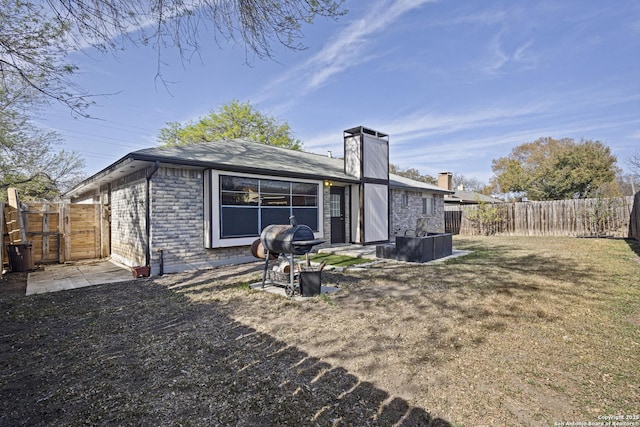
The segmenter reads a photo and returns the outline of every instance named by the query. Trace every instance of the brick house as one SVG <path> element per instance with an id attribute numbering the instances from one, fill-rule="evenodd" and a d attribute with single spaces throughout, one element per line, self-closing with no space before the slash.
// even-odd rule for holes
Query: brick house
<path id="1" fill-rule="evenodd" d="M 130 153 L 103 170 L 83 181 L 65 195 L 74 203 L 98 203 L 107 206 L 110 213 L 110 242 L 112 259 L 128 266 L 151 265 L 151 274 L 204 268 L 256 260 L 250 255 L 250 245 L 268 224 L 286 224 L 290 215 L 294 215 L 299 223 L 310 225 L 316 238 L 326 240 L 325 245 L 349 244 L 374 244 L 392 240 L 396 233 L 415 228 L 417 218 L 426 218 L 430 232 L 444 232 L 444 195 L 451 191 L 389 173 L 389 135 L 361 127 L 344 131 L 345 158 L 341 159 L 238 140 L 182 146 L 149 148 Z"/>

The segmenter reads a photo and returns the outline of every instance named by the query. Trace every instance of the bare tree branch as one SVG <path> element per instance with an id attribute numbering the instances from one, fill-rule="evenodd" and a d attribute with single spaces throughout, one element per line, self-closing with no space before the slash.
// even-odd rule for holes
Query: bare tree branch
<path id="1" fill-rule="evenodd" d="M 638 150 L 637 152 L 630 157 L 627 161 L 628 166 L 631 168 L 631 172 L 636 178 L 640 178 L 640 150 Z"/>
<path id="2" fill-rule="evenodd" d="M 35 127 L 29 119 L 23 114 L 11 110 L 6 114 L 0 115 L 0 189 L 16 186 L 27 199 L 53 199 L 78 182 L 83 176 L 84 161 L 75 153 L 57 149 L 61 142 L 61 137 L 58 133 L 50 131 L 43 131 Z"/>
<path id="3" fill-rule="evenodd" d="M 183 60 L 192 58 L 201 47 L 203 34 L 213 34 L 213 41 L 219 44 L 232 42 L 244 45 L 247 64 L 255 58 L 265 59 L 274 57 L 276 45 L 297 51 L 306 47 L 301 43 L 303 24 L 310 24 L 317 16 L 336 18 L 346 13 L 341 7 L 342 0 L 88 0 L 42 0 L 38 2 L 17 2 L 13 0 L 0 0 L 0 95 L 11 99 L 52 100 L 64 104 L 76 114 L 83 114 L 90 103 L 87 94 L 70 80 L 77 67 L 65 61 L 69 52 L 91 46 L 102 52 L 116 53 L 128 44 L 152 45 L 158 56 L 156 78 L 167 84 L 161 75 L 165 64 L 162 58 L 165 49 L 176 49 Z M 24 94 L 20 98 L 15 93 Z"/>

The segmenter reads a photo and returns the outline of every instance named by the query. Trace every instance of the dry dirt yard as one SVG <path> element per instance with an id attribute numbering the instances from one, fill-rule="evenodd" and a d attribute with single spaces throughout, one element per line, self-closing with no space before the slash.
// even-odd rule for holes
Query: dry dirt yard
<path id="1" fill-rule="evenodd" d="M 455 237 L 454 247 L 474 251 L 471 255 L 440 264 L 417 265 L 388 262 L 340 273 L 323 272 L 323 283 L 340 286 L 339 292 L 298 302 L 248 287 L 260 277 L 261 263 L 179 274 L 29 297 L 0 294 L 0 425 L 234 425 L 238 426 L 541 425 L 606 422 L 612 416 L 627 417 L 627 422 L 640 424 L 640 245 L 626 240 L 512 237 Z"/>

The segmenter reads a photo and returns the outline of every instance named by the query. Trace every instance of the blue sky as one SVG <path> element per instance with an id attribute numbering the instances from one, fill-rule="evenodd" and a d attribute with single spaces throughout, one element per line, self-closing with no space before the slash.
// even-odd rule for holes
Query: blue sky
<path id="1" fill-rule="evenodd" d="M 319 18 L 313 25 L 304 28 L 305 51 L 291 52 L 276 45 L 275 60 L 254 59 L 248 66 L 243 45 L 203 43 L 200 52 L 185 63 L 174 51 L 164 51 L 162 60 L 168 64 L 162 69 L 168 88 L 155 78 L 158 58 L 152 47 L 130 47 L 116 55 L 101 55 L 89 49 L 69 56 L 80 68 L 75 81 L 90 93 L 103 94 L 89 112 L 97 119 L 74 119 L 62 107 L 54 106 L 39 117 L 37 123 L 60 132 L 65 137 L 65 149 L 77 151 L 86 161 L 86 174 L 94 174 L 129 152 L 157 145 L 158 130 L 168 122 L 193 120 L 232 100 L 248 101 L 263 112 L 289 123 L 307 152 L 342 154 L 342 130 L 361 125 L 390 134 L 390 161 L 404 168 L 412 167 L 427 175 L 449 171 L 488 182 L 492 175 L 491 160 L 508 155 L 514 146 L 544 137 L 600 140 L 611 148 L 623 170 L 627 158 L 640 149 L 640 1 L 463 1 L 374 0 L 345 2 L 350 13 L 336 21 Z"/>

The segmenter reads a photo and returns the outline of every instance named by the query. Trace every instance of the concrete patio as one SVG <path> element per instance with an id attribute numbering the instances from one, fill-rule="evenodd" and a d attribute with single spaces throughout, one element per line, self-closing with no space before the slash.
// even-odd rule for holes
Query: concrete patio
<path id="1" fill-rule="evenodd" d="M 319 249 L 317 253 L 332 254 L 348 256 L 356 258 L 361 258 L 366 259 L 377 260 L 376 253 L 376 245 L 367 245 L 345 244 L 338 244 L 325 248 Z"/>
<path id="2" fill-rule="evenodd" d="M 126 281 L 133 280 L 133 274 L 129 268 L 121 265 L 109 260 L 95 260 L 84 262 L 78 262 L 71 264 L 60 264 L 46 265 L 43 270 L 35 271 L 28 273 L 26 295 L 38 294 L 79 288 L 93 285 Z"/>
<path id="3" fill-rule="evenodd" d="M 94 285 L 127 281 L 133 280 L 133 275 L 130 268 L 109 260 L 91 260 L 89 261 L 81 261 L 70 264 L 60 264 L 46 265 L 43 270 L 33 271 L 28 274 L 26 295 L 38 294 L 80 288 Z M 379 262 L 403 262 L 394 260 L 380 259 L 376 258 L 376 249 L 375 245 L 364 246 L 347 244 L 324 248 L 317 252 L 322 253 L 336 254 L 366 259 Z M 253 288 L 262 289 L 272 292 L 284 294 L 284 289 L 276 286 L 268 286 L 262 288 L 260 284 L 253 284 Z M 432 262 L 431 263 L 441 262 L 453 258 L 466 255 L 468 251 L 454 250 L 452 255 Z M 338 290 L 323 286 L 322 293 L 330 293 Z M 366 268 L 366 266 L 359 266 L 356 268 Z"/>
<path id="4" fill-rule="evenodd" d="M 376 245 L 367 245 L 346 244 L 342 245 L 336 245 L 326 248 L 319 249 L 318 253 L 341 255 L 357 258 L 368 259 L 373 261 L 386 262 L 406 262 L 404 261 L 398 261 L 389 259 L 377 258 L 376 255 Z M 430 261 L 423 264 L 437 263 L 462 256 L 468 255 L 471 251 L 466 251 L 453 249 L 452 254 L 442 258 Z"/>

